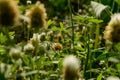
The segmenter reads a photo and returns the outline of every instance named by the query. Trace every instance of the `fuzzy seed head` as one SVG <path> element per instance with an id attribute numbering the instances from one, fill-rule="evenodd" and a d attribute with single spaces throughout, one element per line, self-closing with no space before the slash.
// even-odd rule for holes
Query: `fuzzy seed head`
<path id="1" fill-rule="evenodd" d="M 18 22 L 19 12 L 18 7 L 14 0 L 0 0 L 0 25 L 5 26 L 10 26 L 15 24 L 16 22 L 17 20 Z"/>
<path id="2" fill-rule="evenodd" d="M 65 80 L 74 80 L 79 78 L 80 62 L 76 57 L 77 56 L 71 55 L 67 56 L 63 61 L 63 76 Z"/>
<path id="3" fill-rule="evenodd" d="M 112 16 L 110 21 L 106 27 L 104 33 L 104 39 L 107 41 L 105 42 L 111 43 L 109 42 L 116 43 L 120 42 L 120 14 L 116 13 L 118 14 L 115 14 Z"/>
<path id="4" fill-rule="evenodd" d="M 36 4 L 36 5 L 27 11 L 26 16 L 30 18 L 30 20 L 28 24 L 29 28 L 35 28 L 36 29 L 45 28 L 47 24 L 46 25 L 46 20 L 47 16 L 45 7 L 43 6 L 45 5 L 39 2 Z"/>

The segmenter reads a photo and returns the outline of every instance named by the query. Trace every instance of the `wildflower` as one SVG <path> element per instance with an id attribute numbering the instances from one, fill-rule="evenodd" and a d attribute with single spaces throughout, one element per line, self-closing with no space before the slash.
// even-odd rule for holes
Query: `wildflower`
<path id="1" fill-rule="evenodd" d="M 18 7 L 15 2 L 14 0 L 0 0 L 0 25 L 5 26 L 10 26 L 15 24 L 19 16 L 19 12 Z"/>
<path id="2" fill-rule="evenodd" d="M 31 37 L 30 42 L 35 43 L 33 42 L 38 42 L 39 44 L 40 40 L 40 35 L 38 33 L 34 33 L 32 39 Z"/>
<path id="3" fill-rule="evenodd" d="M 80 75 L 80 71 L 79 73 L 80 67 L 80 63 L 79 59 L 77 59 L 74 55 L 70 55 L 66 57 L 63 61 L 63 74 L 64 80 L 74 80 L 79 79 Z"/>
<path id="4" fill-rule="evenodd" d="M 57 50 L 55 51 L 59 50 L 59 51 L 63 49 L 63 48 L 62 44 L 58 43 L 54 43 L 52 46 L 53 50 Z"/>
<path id="5" fill-rule="evenodd" d="M 116 13 L 118 14 L 114 14 L 111 19 L 107 26 L 106 27 L 104 33 L 104 38 L 106 41 L 106 43 L 116 43 L 120 42 L 120 14 Z"/>
<path id="6" fill-rule="evenodd" d="M 47 27 L 46 26 L 46 19 L 47 17 L 46 10 L 43 4 L 39 2 L 36 4 L 36 5 L 27 11 L 26 16 L 30 18 L 30 20 L 28 24 L 28 28 L 34 28 L 35 30 L 39 30 L 39 29 Z"/>
<path id="7" fill-rule="evenodd" d="M 30 43 L 27 43 L 24 47 L 24 51 L 33 51 L 35 47 Z"/>
<path id="8" fill-rule="evenodd" d="M 24 53 L 21 51 L 23 49 L 20 47 L 14 47 L 10 49 L 9 54 L 12 58 L 17 59 L 18 59 L 23 56 Z"/>

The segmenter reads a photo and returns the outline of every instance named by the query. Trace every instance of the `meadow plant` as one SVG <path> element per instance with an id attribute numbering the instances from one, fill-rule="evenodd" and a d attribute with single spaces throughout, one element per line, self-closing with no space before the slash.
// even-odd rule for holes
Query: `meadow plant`
<path id="1" fill-rule="evenodd" d="M 98 80 L 119 80 L 120 74 L 120 67 L 119 52 L 108 52 L 104 44 L 104 40 L 102 41 L 103 36 L 100 34 L 103 33 L 103 27 L 101 27 L 101 23 L 104 24 L 104 21 L 95 18 L 88 14 L 89 5 L 83 5 L 83 8 L 80 8 L 81 12 L 74 14 L 74 9 L 73 11 L 74 6 L 72 4 L 74 0 L 68 0 L 68 7 L 63 6 L 64 1 L 66 5 L 67 5 L 67 1 L 64 0 L 41 0 L 47 2 L 45 5 L 49 8 L 47 10 L 48 14 L 51 7 L 46 4 L 57 6 L 51 13 L 56 18 L 51 18 L 50 13 L 48 22 L 46 22 L 47 17 L 46 10 L 43 4 L 39 2 L 31 5 L 19 5 L 20 11 L 23 14 L 26 10 L 26 15 L 19 15 L 18 6 L 14 2 L 14 0 L 0 0 L 0 56 L 0 80 L 61 80 L 61 71 L 63 80 L 83 80 L 81 75 L 87 80 L 91 80 L 95 79 Z M 105 29 L 104 34 L 104 38 L 106 41 L 106 43 L 117 43 L 120 41 L 119 37 L 120 29 L 120 14 L 118 13 L 113 15 L 108 25 Z M 57 11 L 62 8 L 59 5 L 60 4 L 63 8 L 69 8 L 69 14 L 61 14 L 62 13 Z M 60 14 L 60 19 L 58 15 L 54 15 L 54 12 Z M 96 12 L 101 8 L 102 7 L 97 7 Z M 64 21 L 62 17 L 67 16 Z M 12 29 L 9 29 L 9 25 L 10 26 L 13 26 Z M 27 0 L 29 4 L 31 4 L 30 0 Z M 48 27 L 47 31 L 43 29 Z M 73 54 L 66 57 L 64 57 L 69 54 Z M 119 45 L 117 45 L 118 49 L 120 49 Z M 4 29 L 4 34 L 1 30 Z M 3 26 L 8 26 L 8 27 L 1 27 Z M 78 56 L 81 60 L 76 57 Z M 52 1 L 52 4 L 50 2 Z M 59 23 L 60 20 L 60 24 Z"/>

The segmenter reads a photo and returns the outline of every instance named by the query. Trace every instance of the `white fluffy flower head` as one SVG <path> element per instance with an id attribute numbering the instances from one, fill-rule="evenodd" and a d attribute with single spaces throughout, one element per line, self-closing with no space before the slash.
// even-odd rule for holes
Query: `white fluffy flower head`
<path id="1" fill-rule="evenodd" d="M 66 57 L 63 62 L 63 66 L 67 68 L 69 67 L 71 70 L 76 70 L 77 69 L 78 70 L 80 66 L 80 61 L 75 57 L 77 56 L 71 55 L 70 55 Z"/>
<path id="2" fill-rule="evenodd" d="M 65 79 L 76 78 L 80 77 L 79 76 L 80 64 L 80 60 L 77 58 L 75 57 L 77 56 L 71 55 L 67 56 L 63 61 L 63 75 Z"/>

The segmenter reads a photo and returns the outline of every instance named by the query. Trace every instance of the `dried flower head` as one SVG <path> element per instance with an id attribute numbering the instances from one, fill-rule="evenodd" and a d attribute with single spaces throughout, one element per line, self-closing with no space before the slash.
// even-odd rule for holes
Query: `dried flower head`
<path id="1" fill-rule="evenodd" d="M 37 30 L 39 30 L 41 28 L 45 28 L 46 26 L 46 20 L 47 16 L 45 7 L 43 6 L 45 5 L 39 2 L 37 4 L 27 11 L 26 16 L 30 18 L 30 20 L 28 24 L 29 29 L 30 28 L 33 28 Z"/>
<path id="2" fill-rule="evenodd" d="M 119 39 L 120 35 L 120 14 L 116 13 L 118 14 L 115 14 L 112 16 L 110 21 L 106 27 L 104 33 L 104 38 L 108 44 L 108 42 L 116 43 L 120 42 L 120 37 Z"/>
<path id="3" fill-rule="evenodd" d="M 18 67 L 20 68 L 16 71 L 17 74 L 21 74 L 24 70 L 22 67 Z M 25 80 L 25 76 L 18 76 L 17 75 L 16 80 Z"/>
<path id="4" fill-rule="evenodd" d="M 14 0 L 0 0 L 0 25 L 5 26 L 10 26 L 15 24 L 19 16 L 19 12 L 18 7 L 15 2 Z"/>
<path id="5" fill-rule="evenodd" d="M 54 42 L 60 42 L 61 41 L 63 37 L 61 33 L 57 33 L 59 34 L 55 35 L 54 40 Z"/>
<path id="6" fill-rule="evenodd" d="M 70 55 L 66 57 L 63 61 L 63 76 L 65 80 L 74 80 L 79 78 L 80 76 L 79 69 L 80 71 L 80 63 L 79 59 L 75 58 L 77 57 L 73 55 Z"/>
<path id="7" fill-rule="evenodd" d="M 58 51 L 62 50 L 63 48 L 62 44 L 60 43 L 54 43 L 52 46 L 53 50 Z"/>

